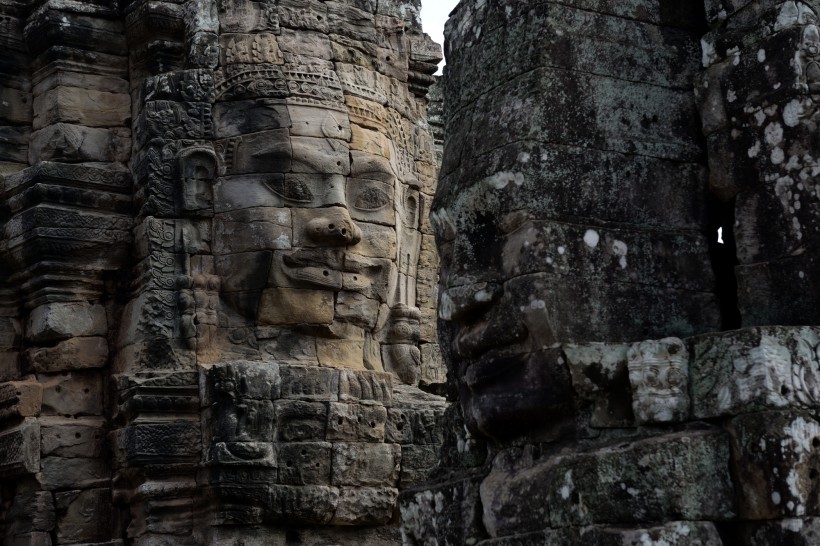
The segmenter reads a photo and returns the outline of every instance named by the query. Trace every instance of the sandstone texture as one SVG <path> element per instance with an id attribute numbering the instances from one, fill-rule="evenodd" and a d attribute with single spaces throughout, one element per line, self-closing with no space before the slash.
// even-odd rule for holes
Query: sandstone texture
<path id="1" fill-rule="evenodd" d="M 420 28 L 420 1 L 317 0 L 0 0 L 0 194 L 0 543 L 18 545 L 399 544 L 398 491 L 421 483 L 438 460 L 445 376 L 435 325 L 439 263 L 428 215 L 439 172 L 441 137 L 440 95 L 427 98 L 442 51 Z M 438 104 L 439 112 L 428 121 L 427 102 Z"/>

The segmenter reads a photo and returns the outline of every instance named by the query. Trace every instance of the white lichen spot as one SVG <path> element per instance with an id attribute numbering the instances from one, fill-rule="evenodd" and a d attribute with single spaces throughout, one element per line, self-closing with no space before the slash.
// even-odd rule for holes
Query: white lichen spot
<path id="1" fill-rule="evenodd" d="M 537 310 L 542 309 L 540 310 L 546 309 L 546 304 L 544 300 L 534 300 L 530 302 L 530 308 L 534 310 Z"/>
<path id="2" fill-rule="evenodd" d="M 566 251 L 566 248 L 563 246 L 559 246 L 557 250 L 559 254 L 560 255 L 564 255 Z"/>
<path id="3" fill-rule="evenodd" d="M 754 116 L 758 126 L 762 126 L 766 119 L 766 114 L 761 110 L 757 110 Z"/>
<path id="4" fill-rule="evenodd" d="M 634 488 L 628 488 L 626 491 L 630 496 L 635 497 L 639 494 L 639 490 L 638 490 Z"/>
<path id="5" fill-rule="evenodd" d="M 735 91 L 731 89 L 727 91 L 726 95 L 726 99 L 728 103 L 732 103 L 736 101 L 737 99 L 737 95 Z"/>
<path id="6" fill-rule="evenodd" d="M 782 164 L 785 159 L 785 153 L 781 148 L 777 147 L 772 150 L 771 155 L 771 160 L 774 165 L 778 165 Z"/>
<path id="7" fill-rule="evenodd" d="M 520 187 L 524 182 L 524 177 L 522 173 L 502 171 L 484 179 L 486 185 L 491 188 L 499 190 L 505 188 L 512 183 Z"/>
<path id="8" fill-rule="evenodd" d="M 801 271 L 799 271 L 798 275 L 800 279 L 805 279 L 805 272 Z"/>
<path id="9" fill-rule="evenodd" d="M 775 491 L 771 495 L 771 499 L 773 503 L 773 504 L 778 505 L 781 503 L 781 497 L 780 493 Z"/>
<path id="10" fill-rule="evenodd" d="M 701 39 L 702 59 L 702 64 L 704 68 L 708 68 L 717 58 L 717 54 L 712 36 L 707 35 L 707 36 Z"/>
<path id="11" fill-rule="evenodd" d="M 800 168 L 799 159 L 797 155 L 791 155 L 788 162 L 785 166 L 786 169 L 792 171 L 792 170 L 796 170 Z"/>
<path id="12" fill-rule="evenodd" d="M 560 492 L 562 499 L 567 500 L 569 499 L 574 488 L 572 477 L 572 470 L 565 472 L 564 481 L 564 485 L 561 487 Z"/>
<path id="13" fill-rule="evenodd" d="M 757 157 L 760 151 L 761 147 L 761 143 L 757 140 L 754 145 L 748 149 L 747 154 L 749 158 L 753 158 Z"/>
<path id="14" fill-rule="evenodd" d="M 445 500 L 444 496 L 441 492 L 437 492 L 434 497 L 435 509 L 436 513 L 440 513 L 443 512 L 445 504 Z"/>
<path id="15" fill-rule="evenodd" d="M 529 162 L 531 158 L 530 154 L 526 152 L 523 152 L 519 154 L 518 158 L 518 162 L 521 163 L 525 164 Z"/>
<path id="16" fill-rule="evenodd" d="M 600 240 L 600 236 L 598 232 L 592 229 L 588 229 L 585 233 L 583 238 L 584 242 L 588 247 L 593 249 L 596 248 Z"/>
<path id="17" fill-rule="evenodd" d="M 791 127 L 796 127 L 800 121 L 800 115 L 802 111 L 802 106 L 799 100 L 794 99 L 784 106 L 782 117 L 786 126 Z"/>
<path id="18" fill-rule="evenodd" d="M 765 62 L 766 58 L 766 51 L 762 48 L 758 50 L 757 55 L 758 62 L 762 63 Z"/>
<path id="19" fill-rule="evenodd" d="M 475 293 L 474 297 L 475 301 L 484 303 L 492 301 L 492 294 L 488 291 L 486 289 L 482 289 Z"/>
<path id="20" fill-rule="evenodd" d="M 780 521 L 781 527 L 785 530 L 790 531 L 794 533 L 797 533 L 801 531 L 803 527 L 803 520 L 795 518 L 796 519 L 785 519 Z"/>
<path id="21" fill-rule="evenodd" d="M 783 141 L 783 129 L 781 125 L 776 122 L 771 122 L 765 129 L 764 133 L 766 142 L 771 146 L 776 146 Z"/>
<path id="22" fill-rule="evenodd" d="M 619 264 L 622 269 L 625 269 L 627 266 L 627 261 L 628 247 L 626 243 L 619 240 L 614 240 L 612 246 L 612 251 L 615 256 L 619 257 Z"/>

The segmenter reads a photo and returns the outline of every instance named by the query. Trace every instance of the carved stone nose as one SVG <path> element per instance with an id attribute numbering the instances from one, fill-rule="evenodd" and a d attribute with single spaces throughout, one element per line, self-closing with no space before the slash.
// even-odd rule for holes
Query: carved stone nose
<path id="1" fill-rule="evenodd" d="M 334 211 L 329 210 L 320 216 L 309 221 L 307 228 L 308 235 L 313 241 L 324 244 L 349 246 L 357 244 L 361 239 L 362 235 L 362 231 L 352 220 L 345 209 L 332 210 Z"/>

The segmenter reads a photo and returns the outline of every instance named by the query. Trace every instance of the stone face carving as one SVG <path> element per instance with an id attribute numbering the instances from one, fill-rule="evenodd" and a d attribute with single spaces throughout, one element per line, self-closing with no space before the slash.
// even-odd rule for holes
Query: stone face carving
<path id="1" fill-rule="evenodd" d="M 571 381 L 556 344 L 563 342 L 631 341 L 668 335 L 688 335 L 717 329 L 720 319 L 705 236 L 705 183 L 696 123 L 669 124 L 672 119 L 687 120 L 696 116 L 685 82 L 697 72 L 697 39 L 684 22 L 666 25 L 682 46 L 673 52 L 657 41 L 655 15 L 626 23 L 613 13 L 585 12 L 577 8 L 549 3 L 542 6 L 463 6 L 460 18 L 475 29 L 498 18 L 526 17 L 512 49 L 543 48 L 542 54 L 514 61 L 509 76 L 499 83 L 489 64 L 466 56 L 475 43 L 487 58 L 501 54 L 496 35 L 478 39 L 465 30 L 453 32 L 450 47 L 456 66 L 445 80 L 448 133 L 441 179 L 431 215 L 442 258 L 441 332 L 469 423 L 489 436 L 513 435 L 521 422 L 533 434 L 540 420 L 547 438 L 572 421 Z M 607 34 L 594 38 L 574 31 L 577 21 L 637 36 L 626 52 L 592 58 L 589 51 L 612 48 Z M 567 28 L 566 46 L 579 51 L 579 61 L 573 65 L 551 48 Z M 642 313 L 624 313 L 626 307 L 640 308 Z M 540 101 L 541 96 L 558 97 L 553 101 Z"/>
<path id="2" fill-rule="evenodd" d="M 418 2 L 193 0 L 100 2 L 0 0 L 0 41 L 10 53 L 0 64 L 0 409 L 0 534 L 8 544 L 221 544 L 278 542 L 384 544 L 399 542 L 394 514 L 399 490 L 421 482 L 435 464 L 444 399 L 418 389 L 441 393 L 444 377 L 434 324 L 437 259 L 427 216 L 439 168 L 426 115 L 426 95 L 441 54 L 418 23 Z"/>
<path id="3" fill-rule="evenodd" d="M 446 127 L 441 177 L 431 215 L 442 260 L 439 327 L 451 395 L 460 401 L 445 413 L 444 448 L 433 480 L 401 494 L 402 531 L 406 544 L 776 544 L 817 542 L 816 479 L 818 475 L 816 287 L 813 275 L 816 246 L 815 184 L 818 16 L 816 2 L 708 0 L 704 3 L 636 2 L 460 2 L 447 26 L 447 69 L 443 81 Z"/>

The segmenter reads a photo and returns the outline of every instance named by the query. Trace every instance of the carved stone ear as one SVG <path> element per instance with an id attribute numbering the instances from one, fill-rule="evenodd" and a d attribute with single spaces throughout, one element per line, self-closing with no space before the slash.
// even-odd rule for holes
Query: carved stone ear
<path id="1" fill-rule="evenodd" d="M 177 155 L 176 207 L 180 216 L 189 216 L 200 217 L 213 215 L 213 187 L 217 173 L 217 161 L 215 152 L 209 146 L 196 146 L 182 149 Z"/>

